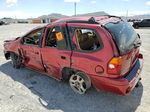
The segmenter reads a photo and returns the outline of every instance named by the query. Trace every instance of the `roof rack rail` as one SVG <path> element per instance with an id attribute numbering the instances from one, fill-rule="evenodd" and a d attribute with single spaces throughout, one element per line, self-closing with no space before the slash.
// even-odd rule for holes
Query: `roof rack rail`
<path id="1" fill-rule="evenodd" d="M 91 23 L 97 23 L 94 17 L 91 17 L 87 20 Z"/>
<path id="2" fill-rule="evenodd" d="M 85 20 L 76 20 L 66 21 L 66 23 L 81 23 L 94 24 L 100 24 L 97 22 L 96 21 L 94 17 L 90 17 L 87 21 Z"/>

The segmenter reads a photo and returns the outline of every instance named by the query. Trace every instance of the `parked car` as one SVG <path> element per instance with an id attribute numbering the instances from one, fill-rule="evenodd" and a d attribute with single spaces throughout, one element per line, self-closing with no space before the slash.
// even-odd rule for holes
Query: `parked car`
<path id="1" fill-rule="evenodd" d="M 69 18 L 58 20 L 51 24 L 41 27 L 36 28 L 31 31 L 23 36 L 17 38 L 13 40 L 6 40 L 4 43 L 4 54 L 6 59 L 11 59 L 12 64 L 14 68 L 19 68 L 23 65 L 39 71 L 60 80 L 68 81 L 72 89 L 76 92 L 80 94 L 84 94 L 92 85 L 98 90 L 102 90 L 111 92 L 123 95 L 127 95 L 138 83 L 141 78 L 140 73 L 142 69 L 143 63 L 143 55 L 140 53 L 139 48 L 141 44 L 140 36 L 136 33 L 131 25 L 119 17 L 111 16 L 101 16 L 99 17 L 77 17 Z"/>
<path id="2" fill-rule="evenodd" d="M 0 25 L 4 25 L 5 23 L 6 22 L 0 21 Z"/>
<path id="3" fill-rule="evenodd" d="M 142 20 L 138 19 L 129 19 L 126 21 L 131 22 L 140 22 Z"/>
<path id="4" fill-rule="evenodd" d="M 144 19 L 141 21 L 137 21 L 133 22 L 133 26 L 134 28 L 145 27 L 150 27 L 150 19 Z"/>

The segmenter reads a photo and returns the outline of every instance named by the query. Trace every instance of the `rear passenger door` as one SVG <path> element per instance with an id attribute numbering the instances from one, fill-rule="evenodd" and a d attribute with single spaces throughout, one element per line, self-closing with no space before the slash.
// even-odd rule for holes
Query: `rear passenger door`
<path id="1" fill-rule="evenodd" d="M 71 38 L 72 46 L 74 46 L 73 49 L 73 51 L 71 59 L 71 68 L 72 68 L 83 71 L 84 72 L 88 74 L 96 74 L 95 69 L 96 71 L 97 67 L 100 68 L 103 66 L 103 65 L 101 61 L 101 57 L 103 57 L 103 52 L 101 52 L 101 51 L 103 47 L 102 41 L 95 27 L 89 24 L 90 25 L 82 25 L 78 26 L 78 24 L 68 24 L 69 30 L 72 33 L 70 34 Z M 103 72 L 103 68 L 102 70 L 101 68 L 99 72 Z M 98 71 L 97 72 L 98 74 Z"/>

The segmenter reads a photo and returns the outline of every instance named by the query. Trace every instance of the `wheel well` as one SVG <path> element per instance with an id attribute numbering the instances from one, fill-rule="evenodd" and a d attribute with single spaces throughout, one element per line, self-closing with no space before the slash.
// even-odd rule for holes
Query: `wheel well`
<path id="1" fill-rule="evenodd" d="M 72 74 L 76 74 L 78 72 L 83 72 L 84 74 L 84 72 L 76 69 L 65 67 L 62 69 L 62 80 L 64 81 L 68 81 L 70 77 Z M 89 80 L 91 83 L 91 80 L 89 76 L 87 74 L 86 76 Z M 86 74 L 86 73 L 85 72 L 85 74 Z"/>
<path id="2" fill-rule="evenodd" d="M 7 61 L 8 60 L 10 59 L 10 52 L 8 50 L 4 55 Z"/>
<path id="3" fill-rule="evenodd" d="M 65 67 L 62 69 L 62 80 L 64 81 L 68 81 L 70 76 L 72 76 L 70 75 L 77 72 L 77 70 L 71 68 Z"/>
<path id="4" fill-rule="evenodd" d="M 67 68 L 65 67 L 62 71 L 62 80 L 65 81 L 69 81 L 69 79 L 72 74 L 76 74 L 79 73 L 81 77 L 83 77 L 86 81 L 86 85 L 88 90 L 92 85 L 92 83 L 90 77 L 85 73 L 79 70 L 78 70 L 71 68 Z"/>
<path id="5" fill-rule="evenodd" d="M 4 55 L 5 55 L 6 60 L 9 60 L 10 58 L 11 53 L 15 54 L 17 54 L 11 51 L 6 51 Z"/>

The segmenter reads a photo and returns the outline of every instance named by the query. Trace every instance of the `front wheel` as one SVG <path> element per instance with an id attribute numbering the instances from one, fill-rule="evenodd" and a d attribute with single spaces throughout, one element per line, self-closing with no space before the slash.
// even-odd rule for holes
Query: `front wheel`
<path id="1" fill-rule="evenodd" d="M 11 62 L 14 68 L 19 69 L 21 66 L 21 62 L 19 56 L 15 55 L 17 54 L 11 53 L 10 56 Z"/>
<path id="2" fill-rule="evenodd" d="M 85 94 L 85 93 L 87 90 L 88 89 L 91 87 L 91 82 L 89 78 L 83 73 L 81 72 L 77 72 L 77 73 L 70 76 L 69 83 L 72 89 L 77 93 L 81 94 Z"/>

